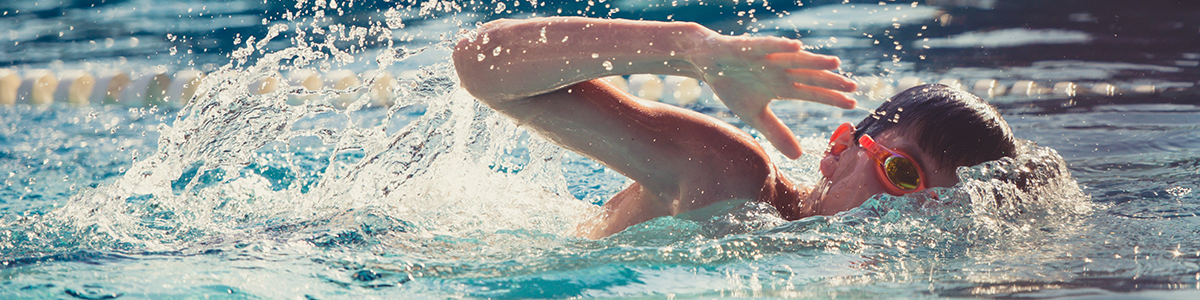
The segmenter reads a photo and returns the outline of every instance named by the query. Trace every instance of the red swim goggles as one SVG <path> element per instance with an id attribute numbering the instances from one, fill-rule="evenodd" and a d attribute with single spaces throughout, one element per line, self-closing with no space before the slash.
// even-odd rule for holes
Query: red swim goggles
<path id="1" fill-rule="evenodd" d="M 926 189 L 926 178 L 920 166 L 908 155 L 900 151 L 887 148 L 877 143 L 868 134 L 863 134 L 858 140 L 858 142 L 875 163 L 877 174 L 890 194 L 897 196 L 920 191 Z M 844 122 L 834 133 L 831 137 L 831 143 L 842 135 L 852 131 L 852 125 Z M 837 154 L 844 150 L 847 146 L 834 144 L 830 151 Z"/>

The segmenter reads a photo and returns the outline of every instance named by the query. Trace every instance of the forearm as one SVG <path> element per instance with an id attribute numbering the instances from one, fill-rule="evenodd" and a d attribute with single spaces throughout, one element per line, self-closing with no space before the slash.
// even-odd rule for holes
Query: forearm
<path id="1" fill-rule="evenodd" d="M 688 58 L 701 48 L 701 43 L 717 34 L 694 23 L 615 20 L 580 18 L 540 18 L 524 20 L 499 20 L 488 23 L 481 27 L 475 39 L 465 39 L 459 42 L 454 53 L 454 62 L 463 87 L 475 97 L 488 102 L 499 102 L 525 98 L 553 91 L 577 83 L 606 76 L 644 73 L 700 77 L 700 71 Z"/>

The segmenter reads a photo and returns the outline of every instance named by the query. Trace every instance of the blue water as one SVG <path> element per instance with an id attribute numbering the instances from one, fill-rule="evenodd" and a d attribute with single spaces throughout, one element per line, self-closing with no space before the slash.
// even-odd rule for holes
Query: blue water
<path id="1" fill-rule="evenodd" d="M 1189 299 L 1200 297 L 1200 165 L 1200 80 L 1199 9 L 1192 4 L 990 1 L 867 2 L 815 1 L 801 3 L 596 1 L 528 2 L 368 2 L 148 1 L 32 1 L 0 4 L 0 67 L 67 69 L 139 68 L 160 65 L 209 71 L 200 99 L 180 110 L 107 106 L 41 108 L 19 105 L 0 109 L 0 298 L 335 298 L 719 298 L 1135 297 Z M 568 232 L 628 181 L 597 163 L 550 145 L 489 111 L 456 87 L 444 42 L 480 21 L 537 14 L 698 21 L 727 33 L 769 34 L 801 38 L 816 51 L 840 55 L 851 75 L 887 81 L 996 78 L 1003 86 L 1027 79 L 1048 87 L 1068 80 L 1082 86 L 1075 96 L 1044 94 L 989 97 L 1027 145 L 1021 157 L 959 170 L 963 184 L 938 191 L 943 197 L 878 197 L 845 214 L 786 222 L 762 205 L 727 202 L 706 215 L 655 219 L 600 241 L 572 237 Z M 289 105 L 287 92 L 250 96 L 243 87 L 263 76 L 294 68 L 409 71 L 411 83 L 390 108 L 343 109 L 326 101 L 339 95 L 327 90 L 308 105 Z M 813 154 L 836 124 L 859 121 L 866 114 L 804 103 L 776 107 Z M 816 181 L 815 156 L 789 161 L 773 152 L 773 160 L 798 181 Z M 690 107 L 741 126 L 719 105 L 701 104 Z M 250 52 L 237 52 L 283 23 L 289 28 Z M 327 41 L 351 55 L 338 57 L 326 47 L 302 46 L 297 31 L 313 44 Z M 1096 83 L 1112 83 L 1123 91 L 1111 96 L 1086 90 Z M 366 37 L 341 38 L 353 25 L 368 28 Z M 867 106 L 879 104 L 879 95 L 866 91 L 856 96 Z M 1143 84 L 1157 88 L 1152 94 L 1132 91 Z"/>

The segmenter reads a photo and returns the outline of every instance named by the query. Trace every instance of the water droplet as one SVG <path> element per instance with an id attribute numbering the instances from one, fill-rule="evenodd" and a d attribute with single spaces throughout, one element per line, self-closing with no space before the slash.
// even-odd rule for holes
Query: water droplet
<path id="1" fill-rule="evenodd" d="M 498 14 L 501 13 L 506 9 L 506 4 L 502 2 L 501 2 L 499 3 L 498 3 L 496 8 L 494 12 Z"/>
<path id="2" fill-rule="evenodd" d="M 722 71 L 720 71 L 716 74 L 719 76 L 723 76 L 724 74 L 724 72 Z"/>
<path id="3" fill-rule="evenodd" d="M 605 69 L 610 71 L 613 70 L 613 64 L 609 61 L 605 61 L 602 63 L 602 67 L 603 65 Z"/>
<path id="4" fill-rule="evenodd" d="M 593 58 L 597 58 L 600 56 L 596 53 L 592 53 L 591 56 Z"/>
<path id="5" fill-rule="evenodd" d="M 669 55 L 671 56 L 675 56 L 676 54 L 676 52 L 674 51 L 670 51 Z"/>
<path id="6" fill-rule="evenodd" d="M 493 55 L 494 56 L 498 56 L 502 51 L 502 47 L 500 46 L 498 46 L 492 51 Z"/>
<path id="7" fill-rule="evenodd" d="M 393 8 L 388 10 L 384 15 L 386 19 L 386 26 L 391 29 L 399 29 L 404 27 L 401 13 Z"/>
<path id="8" fill-rule="evenodd" d="M 478 61 L 482 61 L 484 60 L 486 56 L 483 54 L 481 53 L 477 55 Z"/>

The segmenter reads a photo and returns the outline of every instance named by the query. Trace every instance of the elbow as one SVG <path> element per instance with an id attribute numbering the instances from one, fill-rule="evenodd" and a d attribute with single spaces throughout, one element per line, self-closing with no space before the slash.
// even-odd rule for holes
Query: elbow
<path id="1" fill-rule="evenodd" d="M 487 34 L 486 27 L 480 27 L 475 35 L 464 37 L 457 42 L 453 50 L 452 59 L 455 66 L 461 75 L 463 70 L 470 72 L 474 68 L 478 68 L 479 63 L 478 55 L 483 53 L 481 42 L 478 37 Z"/>
<path id="2" fill-rule="evenodd" d="M 485 35 L 490 34 L 495 35 L 500 23 L 507 20 L 498 20 L 487 23 L 479 28 L 476 35 L 471 37 L 465 37 L 458 41 L 454 48 L 452 59 L 461 87 L 477 99 L 489 104 L 505 101 L 504 93 L 498 89 L 500 79 L 495 77 L 495 72 L 490 72 L 489 65 L 483 62 L 479 57 L 485 55 L 481 39 Z"/>
<path id="3" fill-rule="evenodd" d="M 481 94 L 480 88 L 487 79 L 482 77 L 478 69 L 478 62 L 471 60 L 480 53 L 479 46 L 474 43 L 471 38 L 464 38 L 456 44 L 452 55 L 452 59 L 461 87 L 473 96 L 480 99 L 484 99 Z"/>

